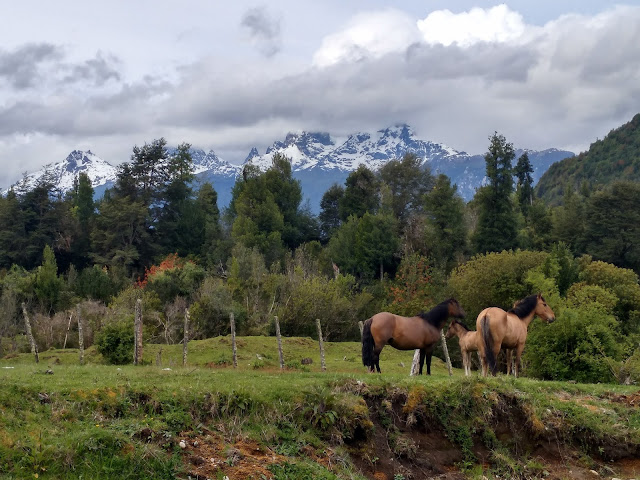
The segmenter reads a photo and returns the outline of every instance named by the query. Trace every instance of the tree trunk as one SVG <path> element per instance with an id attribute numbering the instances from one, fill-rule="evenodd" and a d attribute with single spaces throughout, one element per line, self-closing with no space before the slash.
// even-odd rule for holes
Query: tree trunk
<path id="1" fill-rule="evenodd" d="M 321 367 L 322 371 L 326 371 L 325 355 L 324 348 L 322 333 L 320 320 L 316 318 L 316 323 L 319 340 L 319 344 L 321 361 Z"/>
<path id="2" fill-rule="evenodd" d="M 39 363 L 39 359 L 38 350 L 36 343 L 33 336 L 30 322 L 26 306 L 23 302 L 22 307 L 25 323 L 27 336 L 29 340 L 31 347 L 31 353 L 34 355 L 36 363 Z"/>
<path id="3" fill-rule="evenodd" d="M 284 368 L 284 360 L 282 346 L 281 335 L 280 330 L 279 321 L 277 316 L 274 317 L 275 321 L 276 333 L 279 355 L 280 369 L 283 370 Z"/>

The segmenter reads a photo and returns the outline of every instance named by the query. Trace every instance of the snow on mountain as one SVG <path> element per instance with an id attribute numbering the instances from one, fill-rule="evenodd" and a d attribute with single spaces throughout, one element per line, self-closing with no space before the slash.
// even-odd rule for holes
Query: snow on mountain
<path id="1" fill-rule="evenodd" d="M 264 171 L 271 166 L 273 156 L 278 152 L 291 160 L 293 177 L 300 181 L 303 193 L 312 211 L 317 213 L 322 195 L 335 183 L 343 185 L 349 173 L 363 165 L 375 171 L 392 159 L 401 159 L 408 151 L 416 154 L 422 161 L 422 165 L 429 168 L 433 174 L 444 173 L 457 185 L 459 194 L 467 201 L 472 198 L 477 188 L 486 183 L 484 155 L 470 155 L 443 144 L 418 139 L 408 125 L 400 124 L 373 133 L 361 132 L 352 134 L 344 138 L 335 138 L 324 132 L 289 133 L 283 141 L 276 141 L 261 155 L 256 148 L 252 149 L 242 164 L 233 164 L 218 157 L 212 149 L 207 154 L 203 149 L 190 149 L 196 177 L 195 188 L 204 182 L 211 182 L 218 193 L 218 201 L 220 208 L 228 205 L 236 178 L 240 175 L 245 164 L 254 164 Z M 43 175 L 48 175 L 50 180 L 62 191 L 72 189 L 74 178 L 83 171 L 89 175 L 97 197 L 115 182 L 116 168 L 89 151 L 74 150 L 63 162 L 48 165 L 41 170 L 27 176 L 25 180 L 16 184 L 18 189 L 24 191 L 32 188 Z M 534 169 L 533 177 L 536 182 L 552 163 L 573 155 L 573 153 L 556 149 L 541 151 L 526 150 Z M 167 151 L 171 155 L 177 151 L 171 146 Z M 525 150 L 516 150 L 517 159 Z"/>
<path id="2" fill-rule="evenodd" d="M 54 184 L 60 192 L 65 192 L 72 189 L 76 177 L 81 173 L 86 173 L 89 177 L 94 187 L 98 187 L 114 181 L 116 177 L 116 168 L 90 151 L 73 150 L 62 162 L 48 164 L 38 171 L 29 174 L 11 187 L 23 191 L 27 191 L 33 189 L 41 180 L 46 179 Z"/>
<path id="3" fill-rule="evenodd" d="M 408 152 L 413 152 L 426 162 L 445 159 L 451 159 L 464 154 L 442 144 L 416 139 L 409 125 L 402 124 L 378 131 L 373 134 L 362 132 L 350 135 L 345 139 L 333 139 L 328 133 L 304 132 L 297 134 L 289 133 L 283 142 L 277 141 L 262 155 L 254 148 L 245 161 L 250 162 L 265 171 L 270 165 L 274 154 L 279 153 L 291 159 L 293 172 L 315 169 L 326 170 L 354 171 L 360 165 L 364 165 L 373 170 L 377 170 L 389 160 L 401 158 Z"/>

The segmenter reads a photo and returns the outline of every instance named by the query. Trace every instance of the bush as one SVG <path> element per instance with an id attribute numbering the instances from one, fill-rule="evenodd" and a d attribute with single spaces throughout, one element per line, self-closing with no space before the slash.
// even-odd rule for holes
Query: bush
<path id="1" fill-rule="evenodd" d="M 98 334 L 96 340 L 96 346 L 99 353 L 111 364 L 120 365 L 129 363 L 133 361 L 134 341 L 134 330 L 131 322 L 121 321 L 106 325 Z"/>
<path id="2" fill-rule="evenodd" d="M 524 356 L 527 375 L 548 380 L 571 380 L 590 383 L 614 381 L 613 374 L 609 364 L 620 360 L 624 353 L 624 345 L 621 341 L 620 326 L 614 317 L 606 313 L 606 308 L 596 303 L 576 309 L 566 308 L 559 315 L 557 321 L 549 325 L 535 323 L 531 325 Z"/>

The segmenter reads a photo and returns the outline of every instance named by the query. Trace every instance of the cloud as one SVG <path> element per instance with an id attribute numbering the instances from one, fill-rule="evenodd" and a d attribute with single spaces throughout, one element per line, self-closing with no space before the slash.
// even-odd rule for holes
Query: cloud
<path id="1" fill-rule="evenodd" d="M 566 15 L 542 26 L 528 25 L 510 9 L 497 7 L 474 14 L 505 34 L 487 37 L 482 30 L 438 37 L 431 28 L 428 41 L 418 21 L 436 17 L 415 18 L 394 9 L 361 14 L 346 23 L 343 29 L 326 36 L 306 67 L 288 72 L 270 58 L 247 62 L 208 57 L 178 71 L 180 81 L 172 82 L 153 75 L 136 82 L 123 82 L 120 62 L 104 53 L 84 61 L 68 62 L 61 48 L 44 49 L 38 56 L 34 47 L 21 46 L 32 54 L 22 77 L 6 67 L 20 49 L 0 53 L 0 81 L 13 85 L 36 85 L 44 73 L 53 71 L 56 89 L 52 96 L 31 89 L 0 99 L 0 158 L 15 158 L 14 138 L 30 137 L 30 151 L 45 152 L 55 140 L 73 149 L 78 141 L 111 162 L 127 158 L 132 146 L 164 136 L 171 143 L 189 142 L 201 148 L 231 153 L 224 159 L 241 162 L 253 145 L 263 149 L 277 139 L 282 139 L 288 130 L 321 130 L 340 135 L 383 128 L 397 122 L 408 122 L 421 138 L 442 142 L 471 153 L 482 153 L 488 145 L 488 136 L 497 130 L 518 148 L 586 148 L 590 142 L 634 117 L 640 100 L 640 8 L 618 7 L 594 16 Z M 442 32 L 451 33 L 470 18 L 472 11 L 443 16 Z M 80 83 L 63 84 L 71 65 L 88 67 Z M 273 30 L 263 38 L 280 37 Z"/>
<path id="2" fill-rule="evenodd" d="M 266 7 L 256 7 L 246 11 L 242 17 L 241 26 L 248 31 L 251 41 L 265 57 L 272 57 L 278 53 L 281 49 L 281 20 L 270 15 Z"/>
<path id="3" fill-rule="evenodd" d="M 377 58 L 388 53 L 402 51 L 409 45 L 420 40 L 420 36 L 414 19 L 405 13 L 394 9 L 383 10 L 356 15 L 349 23 L 344 30 L 328 36 L 322 41 L 322 45 L 313 57 L 313 65 L 320 67 L 325 67 L 342 62 L 354 62 L 369 58 Z"/>
<path id="4" fill-rule="evenodd" d="M 522 17 L 519 13 L 510 10 L 507 5 L 503 4 L 488 9 L 474 8 L 467 12 L 455 14 L 448 10 L 434 11 L 424 19 L 418 21 L 417 25 L 423 36 L 424 41 L 429 44 L 441 44 L 447 46 L 455 43 L 463 47 L 469 46 L 479 42 L 512 42 L 519 39 L 524 33 L 526 28 Z"/>
<path id="5" fill-rule="evenodd" d="M 47 66 L 61 59 L 63 55 L 62 49 L 54 45 L 45 43 L 38 44 L 27 44 L 19 47 L 12 51 L 4 51 L 0 49 L 0 80 L 5 79 L 12 88 L 19 90 L 23 90 L 32 88 L 38 84 L 43 78 L 43 69 Z"/>
<path id="6" fill-rule="evenodd" d="M 111 80 L 118 82 L 121 80 L 121 75 L 116 66 L 121 66 L 121 61 L 116 57 L 112 55 L 106 55 L 99 51 L 95 58 L 89 59 L 79 64 L 67 66 L 69 72 L 63 81 L 70 83 L 81 82 L 87 82 L 99 87 Z"/>

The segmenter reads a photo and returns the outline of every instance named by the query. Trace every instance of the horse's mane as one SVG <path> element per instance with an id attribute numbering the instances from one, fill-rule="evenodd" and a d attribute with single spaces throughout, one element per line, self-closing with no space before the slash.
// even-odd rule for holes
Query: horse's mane
<path id="1" fill-rule="evenodd" d="M 460 325 L 465 331 L 469 332 L 470 330 L 465 324 L 457 320 L 454 320 L 454 323 Z"/>
<path id="2" fill-rule="evenodd" d="M 538 294 L 534 294 L 517 301 L 513 308 L 508 311 L 508 313 L 512 313 L 521 318 L 525 317 L 531 313 L 535 308 L 537 304 L 538 298 Z"/>
<path id="3" fill-rule="evenodd" d="M 454 299 L 448 299 L 437 305 L 427 312 L 423 311 L 416 315 L 426 321 L 430 324 L 437 328 L 441 325 L 443 321 L 447 319 L 449 314 L 449 303 Z"/>

